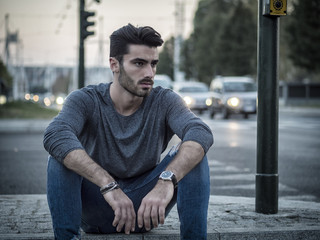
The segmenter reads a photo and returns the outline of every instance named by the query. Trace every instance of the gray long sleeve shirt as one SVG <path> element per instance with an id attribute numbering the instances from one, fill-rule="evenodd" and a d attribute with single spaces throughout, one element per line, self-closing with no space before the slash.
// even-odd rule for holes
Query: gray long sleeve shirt
<path id="1" fill-rule="evenodd" d="M 129 116 L 123 116 L 116 111 L 110 96 L 110 83 L 87 87 L 73 92 L 67 97 L 63 108 L 58 116 L 54 118 L 47 128 L 44 135 L 44 146 L 51 156 L 62 162 L 68 153 L 76 149 L 84 149 L 92 159 L 113 176 L 119 178 L 127 178 L 139 175 L 153 168 L 159 163 L 161 154 L 166 148 L 174 133 L 183 141 L 194 141 L 199 143 L 206 153 L 213 143 L 213 137 L 210 128 L 189 110 L 185 105 L 181 97 L 171 90 L 158 87 L 153 89 L 149 96 L 145 97 L 139 109 L 133 114 Z"/>

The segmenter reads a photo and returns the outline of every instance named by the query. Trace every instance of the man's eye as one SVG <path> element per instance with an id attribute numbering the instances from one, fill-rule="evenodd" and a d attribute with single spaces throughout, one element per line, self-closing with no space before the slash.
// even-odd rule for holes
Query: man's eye
<path id="1" fill-rule="evenodd" d="M 135 65 L 139 67 L 143 66 L 144 63 L 142 62 L 136 62 Z"/>

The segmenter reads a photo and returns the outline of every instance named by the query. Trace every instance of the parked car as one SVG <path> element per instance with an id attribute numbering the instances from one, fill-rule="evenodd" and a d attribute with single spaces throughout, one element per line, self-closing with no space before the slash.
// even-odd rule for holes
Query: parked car
<path id="1" fill-rule="evenodd" d="M 199 111 L 200 114 L 204 111 L 208 109 L 208 106 L 212 105 L 211 104 L 211 95 L 208 87 L 205 83 L 192 81 L 185 82 L 178 82 L 174 84 L 173 90 L 177 92 L 184 100 L 187 105 L 191 110 L 195 110 Z"/>
<path id="2" fill-rule="evenodd" d="M 162 86 L 160 87 L 172 89 L 173 88 L 172 83 L 172 82 L 171 78 L 167 75 L 161 74 L 157 74 L 159 75 L 155 75 L 154 79 L 154 83 L 153 88 L 157 87 L 158 86 Z"/>
<path id="3" fill-rule="evenodd" d="M 215 114 L 219 112 L 223 114 L 223 118 L 228 119 L 231 114 L 243 114 L 244 118 L 248 118 L 249 114 L 255 114 L 257 110 L 257 88 L 255 83 L 253 79 L 248 77 L 218 77 L 213 79 L 210 85 L 210 89 L 213 93 L 212 98 L 212 104 L 209 110 L 212 119 L 215 115 Z"/>

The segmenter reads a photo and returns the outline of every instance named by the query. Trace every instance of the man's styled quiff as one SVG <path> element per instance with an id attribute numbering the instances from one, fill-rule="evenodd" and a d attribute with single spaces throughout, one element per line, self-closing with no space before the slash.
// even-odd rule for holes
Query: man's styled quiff
<path id="1" fill-rule="evenodd" d="M 122 64 L 122 57 L 129 52 L 129 44 L 146 45 L 150 47 L 158 47 L 162 45 L 163 41 L 160 34 L 151 27 L 147 26 L 143 27 L 135 27 L 129 24 L 113 32 L 110 38 L 110 57 L 115 57 Z"/>

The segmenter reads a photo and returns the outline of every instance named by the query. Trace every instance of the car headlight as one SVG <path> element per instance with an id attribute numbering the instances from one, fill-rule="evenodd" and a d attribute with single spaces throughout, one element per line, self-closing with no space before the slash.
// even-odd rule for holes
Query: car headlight
<path id="1" fill-rule="evenodd" d="M 32 99 L 33 99 L 34 102 L 38 102 L 39 100 L 39 96 L 38 95 L 34 95 Z"/>
<path id="2" fill-rule="evenodd" d="M 190 106 L 192 104 L 193 100 L 191 97 L 187 96 L 186 96 L 183 98 L 185 102 L 187 105 L 188 106 Z"/>
<path id="3" fill-rule="evenodd" d="M 25 96 L 25 100 L 29 101 L 31 99 L 31 95 L 28 93 L 26 93 Z"/>
<path id="4" fill-rule="evenodd" d="M 235 97 L 231 97 L 233 98 L 229 98 L 227 102 L 227 104 L 231 107 L 238 107 L 240 103 L 240 102 L 239 98 Z"/>
<path id="5" fill-rule="evenodd" d="M 56 98 L 56 102 L 58 105 L 62 105 L 64 102 L 64 98 L 60 96 Z"/>
<path id="6" fill-rule="evenodd" d="M 0 105 L 6 104 L 7 100 L 6 96 L 2 95 L 0 95 Z"/>
<path id="7" fill-rule="evenodd" d="M 212 99 L 211 98 L 207 98 L 206 100 L 206 104 L 207 106 L 211 106 L 212 104 Z"/>
<path id="8" fill-rule="evenodd" d="M 45 106 L 49 107 L 51 105 L 51 101 L 50 98 L 46 97 L 45 97 L 43 101 L 44 101 Z"/>

